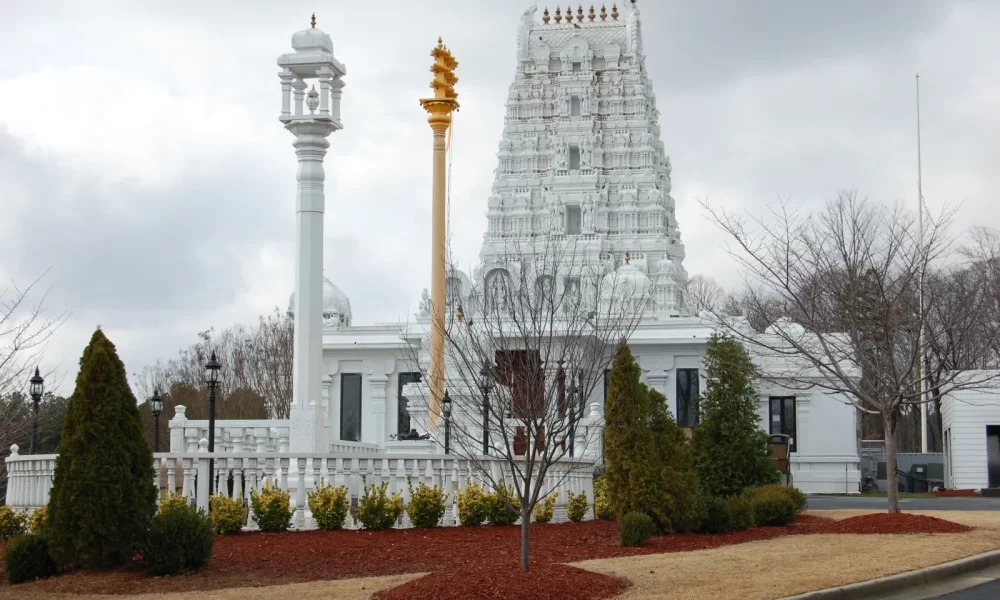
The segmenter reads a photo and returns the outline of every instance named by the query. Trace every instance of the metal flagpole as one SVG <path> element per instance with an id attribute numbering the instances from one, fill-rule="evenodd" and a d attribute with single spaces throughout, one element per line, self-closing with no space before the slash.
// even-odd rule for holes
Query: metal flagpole
<path id="1" fill-rule="evenodd" d="M 921 453 L 928 453 L 927 426 L 928 414 L 925 399 L 925 352 L 924 329 L 925 322 L 924 307 L 924 296 L 925 256 L 921 257 L 918 295 L 920 324 L 918 340 L 919 360 L 918 368 L 920 411 L 920 441 Z M 917 144 L 918 172 L 918 203 L 919 215 L 918 219 L 921 253 L 924 253 L 924 200 L 922 192 L 922 165 L 920 119 L 920 98 L 919 73 L 916 77 Z"/>

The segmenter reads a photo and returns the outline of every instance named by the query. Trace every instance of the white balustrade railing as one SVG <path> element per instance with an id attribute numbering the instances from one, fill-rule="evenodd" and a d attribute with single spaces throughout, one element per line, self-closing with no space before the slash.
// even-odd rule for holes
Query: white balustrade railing
<path id="1" fill-rule="evenodd" d="M 509 464 L 502 458 L 482 457 L 472 460 L 443 454 L 338 452 L 321 454 L 300 454 L 284 452 L 207 452 L 207 440 L 201 438 L 197 453 L 170 452 L 154 454 L 155 482 L 160 498 L 169 492 L 182 494 L 198 507 L 207 509 L 209 471 L 214 467 L 215 491 L 232 498 L 241 498 L 249 505 L 250 490 L 262 490 L 266 482 L 289 491 L 294 514 L 293 526 L 301 530 L 315 527 L 307 502 L 308 493 L 325 484 L 346 487 L 354 508 L 367 486 L 387 483 L 389 493 L 401 492 L 405 503 L 409 501 L 409 481 L 415 489 L 420 483 L 443 488 L 447 494 L 447 505 L 443 525 L 457 525 L 456 491 L 464 490 L 469 482 L 487 483 L 481 469 L 488 470 L 493 481 L 503 480 L 513 487 L 513 475 Z M 17 508 L 33 508 L 47 504 L 57 455 L 19 455 L 15 445 L 6 461 L 8 470 L 7 504 Z M 589 504 L 593 502 L 593 460 L 568 458 L 550 466 L 546 477 L 545 492 L 558 492 L 554 521 L 565 520 L 569 492 L 586 493 Z M 357 529 L 358 523 L 349 515 L 347 527 Z M 398 526 L 410 526 L 405 513 Z"/>

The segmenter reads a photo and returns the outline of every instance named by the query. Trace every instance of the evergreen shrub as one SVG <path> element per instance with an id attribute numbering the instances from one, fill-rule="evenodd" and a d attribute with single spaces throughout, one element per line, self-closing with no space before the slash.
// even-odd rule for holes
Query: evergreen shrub
<path id="1" fill-rule="evenodd" d="M 28 514 L 26 510 L 16 510 L 8 505 L 0 505 L 0 540 L 7 540 L 16 537 L 25 533 L 27 529 L 28 519 Z"/>
<path id="2" fill-rule="evenodd" d="M 622 545 L 627 547 L 640 546 L 650 537 L 656 534 L 657 528 L 652 519 L 644 513 L 638 512 L 633 512 L 625 515 L 621 518 L 619 523 L 620 531 L 620 540 Z"/>
<path id="3" fill-rule="evenodd" d="M 147 574 L 151 576 L 173 575 L 200 570 L 206 565 L 211 555 L 215 538 L 211 520 L 204 511 L 185 506 L 169 508 L 158 513 L 153 517 L 143 557 Z"/>
<path id="4" fill-rule="evenodd" d="M 588 507 L 587 496 L 585 491 L 578 495 L 568 492 L 567 517 L 572 522 L 580 522 L 585 518 Z"/>
<path id="5" fill-rule="evenodd" d="M 49 517 L 49 508 L 44 506 L 40 506 L 34 510 L 28 518 L 28 533 L 31 533 L 35 535 L 45 535 L 49 529 L 49 525 L 48 521 Z"/>
<path id="6" fill-rule="evenodd" d="M 290 526 L 294 510 L 290 506 L 290 495 L 288 491 L 282 490 L 277 486 L 272 486 L 266 480 L 262 491 L 259 495 L 256 490 L 251 490 L 251 504 L 253 512 L 253 518 L 262 532 L 279 532 L 286 531 Z"/>
<path id="7" fill-rule="evenodd" d="M 549 523 L 553 519 L 555 506 L 558 496 L 558 492 L 557 492 L 546 497 L 537 503 L 532 514 L 536 523 Z"/>
<path id="8" fill-rule="evenodd" d="M 458 506 L 459 518 L 459 522 L 464 526 L 478 526 L 484 523 L 487 518 L 489 498 L 482 487 L 473 482 L 468 482 L 464 491 L 456 493 L 456 502 Z"/>
<path id="9" fill-rule="evenodd" d="M 728 503 L 726 499 L 715 497 L 705 497 L 704 502 L 706 513 L 700 529 L 702 533 L 715 534 L 727 533 L 733 529 L 733 521 L 731 511 Z"/>
<path id="10" fill-rule="evenodd" d="M 494 492 L 487 495 L 486 510 L 487 508 L 486 516 L 487 520 L 490 524 L 502 526 L 510 525 L 516 522 L 521 515 L 516 507 L 520 506 L 520 502 L 516 496 L 513 489 L 508 488 L 502 481 L 496 488 Z"/>
<path id="11" fill-rule="evenodd" d="M 739 496 L 735 496 L 727 499 L 727 501 L 732 520 L 732 529 L 736 531 L 746 531 L 752 529 L 756 523 L 753 506 L 751 501 Z"/>
<path id="12" fill-rule="evenodd" d="M 392 528 L 403 511 L 402 493 L 398 492 L 390 495 L 387 491 L 388 482 L 384 482 L 379 486 L 371 485 L 366 488 L 364 494 L 359 501 L 357 511 L 357 516 L 364 529 L 373 530 L 387 530 Z"/>
<path id="13" fill-rule="evenodd" d="M 157 511 L 152 452 L 145 439 L 137 401 L 131 390 L 125 369 L 111 342 L 99 328 L 93 335 L 81 358 L 74 391 L 68 401 L 48 509 L 50 554 L 60 568 L 84 567 L 90 569 L 112 568 L 129 563 L 147 538 L 152 516 Z"/>
<path id="14" fill-rule="evenodd" d="M 49 577 L 57 573 L 57 568 L 49 552 L 48 539 L 44 536 L 29 534 L 15 537 L 8 545 L 4 553 L 5 572 L 8 583 L 12 585 Z"/>
<path id="15" fill-rule="evenodd" d="M 240 498 L 230 498 L 220 493 L 209 498 L 210 510 L 209 515 L 212 523 L 214 534 L 219 535 L 227 535 L 242 532 L 244 515 L 243 503 Z"/>
<path id="16" fill-rule="evenodd" d="M 770 487 L 759 489 L 754 496 L 752 502 L 755 517 L 755 521 L 758 526 L 788 526 L 794 521 L 798 513 L 795 501 L 778 486 Z"/>
<path id="17" fill-rule="evenodd" d="M 320 487 L 308 493 L 308 505 L 319 530 L 341 530 L 344 526 L 345 520 L 349 512 L 350 504 L 347 488 L 343 486 L 335 488 L 321 481 Z"/>
<path id="18" fill-rule="evenodd" d="M 438 526 L 446 511 L 446 500 L 447 496 L 444 490 L 436 486 L 431 487 L 421 482 L 415 491 L 408 477 L 408 486 L 410 494 L 410 500 L 406 507 L 406 511 L 414 527 L 421 528 L 432 528 Z"/>
<path id="19" fill-rule="evenodd" d="M 706 389 L 700 400 L 700 419 L 694 433 L 693 447 L 702 493 L 709 496 L 728 497 L 740 494 L 747 487 L 778 483 L 779 473 L 770 453 L 770 438 L 760 427 L 758 411 L 758 394 L 754 387 L 755 368 L 742 343 L 730 337 L 716 334 L 711 337 L 704 360 L 707 383 Z"/>

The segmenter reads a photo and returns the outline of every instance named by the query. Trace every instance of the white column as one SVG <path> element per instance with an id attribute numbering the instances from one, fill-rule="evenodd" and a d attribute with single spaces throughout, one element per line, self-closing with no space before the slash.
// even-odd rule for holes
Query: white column
<path id="1" fill-rule="evenodd" d="M 299 164 L 298 172 L 297 213 L 294 325 L 292 424 L 295 434 L 292 438 L 292 452 L 314 452 L 322 436 L 321 387 L 323 375 L 322 342 L 322 299 L 324 216 L 325 208 L 324 187 L 325 175 L 323 160 L 330 144 L 327 138 L 336 128 L 329 119 L 309 119 L 287 123 L 285 127 L 297 137 L 294 143 Z"/>
<path id="2" fill-rule="evenodd" d="M 390 375 L 395 371 L 395 360 L 376 360 L 372 361 L 365 361 L 365 368 L 368 387 L 370 391 L 370 408 L 374 419 L 375 429 L 375 443 L 383 447 L 387 439 L 386 422 L 386 390 Z"/>

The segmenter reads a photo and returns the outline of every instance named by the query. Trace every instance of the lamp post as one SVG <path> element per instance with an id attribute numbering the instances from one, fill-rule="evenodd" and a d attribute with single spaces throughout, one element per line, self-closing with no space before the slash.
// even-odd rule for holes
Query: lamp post
<path id="1" fill-rule="evenodd" d="M 482 381 L 480 385 L 483 401 L 483 420 L 482 443 L 482 452 L 485 457 L 489 454 L 489 414 L 490 408 L 489 397 L 493 383 L 489 365 L 485 365 L 481 371 Z"/>
<path id="2" fill-rule="evenodd" d="M 444 391 L 444 398 L 442 404 L 442 411 L 445 423 L 445 455 L 450 454 L 450 425 L 452 413 L 452 401 L 447 391 Z"/>
<path id="3" fill-rule="evenodd" d="M 36 367 L 35 375 L 30 380 L 30 386 L 29 390 L 33 401 L 33 417 L 34 415 L 31 449 L 31 454 L 37 453 L 38 437 L 38 424 L 39 406 L 44 390 L 44 380 L 40 374 L 39 369 Z"/>
<path id="4" fill-rule="evenodd" d="M 574 457 L 575 437 L 575 431 L 577 408 L 579 389 L 577 377 L 573 376 L 569 391 L 569 446 L 568 451 L 570 459 Z"/>
<path id="5" fill-rule="evenodd" d="M 159 394 L 158 389 L 155 389 L 152 397 L 150 398 L 149 403 L 153 420 L 153 447 L 154 453 L 159 453 L 159 417 L 162 411 L 163 406 L 163 402 Z"/>
<path id="6" fill-rule="evenodd" d="M 219 381 L 219 373 L 221 369 L 221 365 L 217 360 L 214 350 L 209 360 L 205 367 L 205 373 L 206 381 L 209 391 L 209 427 L 208 450 L 210 454 L 214 452 L 215 422 L 216 391 Z M 209 498 L 214 494 L 214 458 L 210 458 L 209 465 L 209 473 L 208 492 Z"/>

